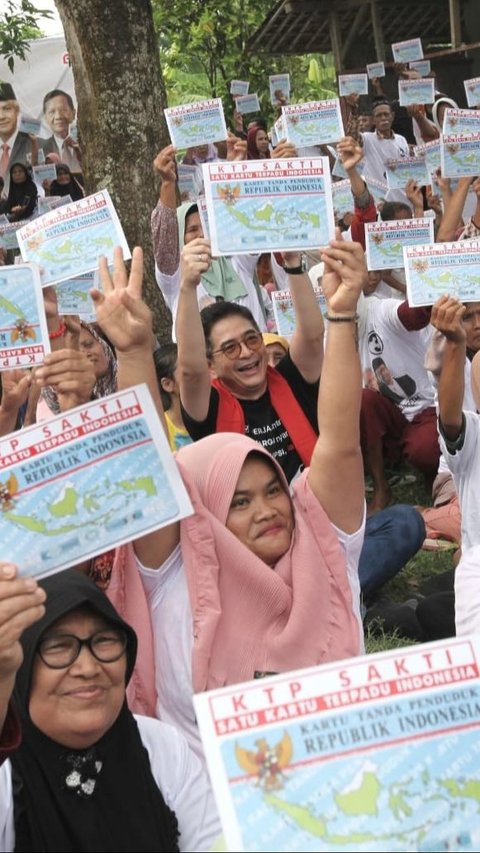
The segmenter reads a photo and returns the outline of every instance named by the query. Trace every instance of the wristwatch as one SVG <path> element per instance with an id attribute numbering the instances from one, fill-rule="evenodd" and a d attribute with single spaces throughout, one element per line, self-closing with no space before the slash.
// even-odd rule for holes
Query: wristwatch
<path id="1" fill-rule="evenodd" d="M 295 267 L 290 267 L 284 266 L 283 268 L 286 273 L 290 275 L 298 275 L 307 272 L 307 262 L 305 253 L 301 252 L 301 264 Z"/>

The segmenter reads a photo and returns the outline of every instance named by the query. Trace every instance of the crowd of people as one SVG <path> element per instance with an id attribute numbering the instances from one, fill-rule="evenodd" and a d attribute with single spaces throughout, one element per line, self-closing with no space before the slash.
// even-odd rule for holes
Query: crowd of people
<path id="1" fill-rule="evenodd" d="M 92 290 L 96 323 L 59 315 L 54 287 L 43 290 L 52 351 L 36 370 L 1 373 L 0 436 L 141 382 L 148 386 L 193 507 L 193 515 L 42 581 L 24 577 L 3 553 L 0 572 L 0 850 L 209 850 L 220 833 L 193 706 L 193 695 L 213 688 L 363 654 L 365 624 L 378 617 L 405 636 L 421 641 L 474 632 L 480 623 L 478 458 L 480 442 L 480 301 L 463 304 L 447 293 L 428 309 L 408 305 L 403 269 L 366 270 L 365 223 L 432 215 L 436 241 L 462 240 L 480 235 L 480 179 L 460 178 L 454 188 L 439 172 L 427 188 L 413 182 L 375 202 L 368 180 L 385 182 L 386 160 L 407 157 L 414 145 L 440 138 L 442 111 L 451 101 L 441 92 L 434 104 L 399 110 L 373 81 L 374 98 L 362 113 L 355 95 L 342 100 L 346 134 L 333 151 L 320 145 L 316 154 L 339 159 L 352 188 L 352 210 L 338 217 L 335 239 L 307 255 L 295 251 L 213 258 L 195 198 L 178 203 L 178 152 L 169 144 L 153 160 L 162 184 L 151 222 L 156 279 L 173 319 L 172 341 L 159 346 L 152 332 L 152 315 L 142 295 L 143 255 L 135 247 L 129 272 L 116 248 L 113 270 L 100 258 L 101 289 Z M 58 89 L 46 94 L 42 111 L 53 136 L 42 140 L 17 131 L 18 107 L 11 85 L 0 86 L 0 172 L 6 180 L 2 210 L 11 223 L 34 216 L 39 192 L 76 199 L 84 196 L 80 149 L 69 133 L 76 114 L 70 97 Z M 378 592 L 423 547 L 452 542 L 455 560 L 443 591 L 399 606 L 380 606 Z M 203 162 L 291 157 L 300 152 L 284 139 L 273 147 L 265 120 L 252 121 L 245 131 L 239 115 L 226 143 L 187 150 L 182 163 L 198 168 Z M 391 471 L 423 478 L 433 496 L 429 508 L 394 503 Z M 287 288 L 291 292 L 297 328 L 289 341 L 275 332 L 270 294 Z M 56 180 L 38 188 L 29 171 L 41 152 L 56 159 Z M 319 284 L 327 307 L 323 317 L 314 289 Z"/>

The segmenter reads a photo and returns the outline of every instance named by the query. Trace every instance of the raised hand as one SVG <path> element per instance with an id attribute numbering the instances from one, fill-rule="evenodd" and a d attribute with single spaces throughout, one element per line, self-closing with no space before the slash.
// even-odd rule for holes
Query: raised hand
<path id="1" fill-rule="evenodd" d="M 35 383 L 42 387 L 51 386 L 56 390 L 60 411 L 65 411 L 90 401 L 96 378 L 95 373 L 90 361 L 85 354 L 74 348 L 63 348 L 50 353 L 45 358 L 43 365 L 35 370 Z"/>
<path id="2" fill-rule="evenodd" d="M 440 331 L 447 339 L 453 343 L 463 344 L 466 340 L 466 332 L 463 323 L 463 318 L 466 311 L 466 306 L 457 299 L 448 295 L 442 295 L 435 303 L 432 308 L 431 319 L 432 325 Z"/>
<path id="3" fill-rule="evenodd" d="M 278 142 L 277 146 L 273 149 L 271 153 L 271 157 L 279 159 L 295 157 L 297 156 L 297 152 L 294 143 L 289 142 L 285 139 L 283 139 Z"/>
<path id="4" fill-rule="evenodd" d="M 347 172 L 355 168 L 364 157 L 364 153 L 363 149 L 353 137 L 344 137 L 337 143 L 337 152 L 344 168 Z"/>
<path id="5" fill-rule="evenodd" d="M 31 375 L 28 371 L 22 370 L 11 370 L 2 372 L 2 390 L 0 406 L 0 411 L 5 412 L 13 412 L 17 413 L 19 408 L 25 403 L 28 397 L 31 381 Z"/>
<path id="6" fill-rule="evenodd" d="M 153 163 L 153 167 L 160 175 L 163 182 L 170 183 L 175 183 L 177 179 L 175 153 L 176 155 L 176 149 L 173 145 L 169 145 L 161 150 L 154 159 Z"/>
<path id="7" fill-rule="evenodd" d="M 363 248 L 359 243 L 347 242 L 342 239 L 339 230 L 337 229 L 337 239 L 330 241 L 329 245 L 321 250 L 321 259 L 325 265 L 325 270 L 322 279 L 322 289 L 326 299 L 329 313 L 344 315 L 355 315 L 359 296 L 363 289 L 368 283 L 368 273 Z"/>
<path id="8" fill-rule="evenodd" d="M 226 142 L 227 148 L 227 160 L 231 162 L 247 160 L 247 141 L 236 136 L 232 132 L 228 131 L 228 137 Z"/>
<path id="9" fill-rule="evenodd" d="M 421 210 L 423 214 L 423 197 L 420 185 L 413 179 L 409 179 L 406 185 L 405 190 L 407 197 L 413 205 L 415 213 L 416 212 Z"/>
<path id="10" fill-rule="evenodd" d="M 133 251 L 130 274 L 127 273 L 121 248 L 117 246 L 114 250 L 113 274 L 110 274 L 106 257 L 101 257 L 99 264 L 102 291 L 93 288 L 90 293 L 95 305 L 96 319 L 102 330 L 118 352 L 126 352 L 150 346 L 152 342 L 152 318 L 151 311 L 142 299 L 143 263 L 143 253 L 141 247 L 135 247 Z"/>
<path id="11" fill-rule="evenodd" d="M 211 261 L 211 246 L 209 241 L 203 238 L 196 238 L 185 245 L 181 253 L 180 266 L 180 276 L 181 286 L 196 287 L 200 284 L 201 275 L 208 271 Z"/>
<path id="12" fill-rule="evenodd" d="M 13 677 L 23 662 L 23 655 L 20 638 L 24 630 L 40 619 L 44 613 L 44 603 L 46 596 L 44 591 L 33 578 L 19 578 L 17 570 L 13 564 L 6 562 L 0 562 L 0 683 L 4 682 Z"/>

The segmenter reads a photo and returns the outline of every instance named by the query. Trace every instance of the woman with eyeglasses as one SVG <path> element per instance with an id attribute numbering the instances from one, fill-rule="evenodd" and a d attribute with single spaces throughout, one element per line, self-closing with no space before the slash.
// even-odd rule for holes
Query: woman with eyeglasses
<path id="1" fill-rule="evenodd" d="M 13 564 L 0 564 L 0 761 L 0 851 L 164 851 L 210 849 L 219 829 L 204 770 L 181 736 L 169 726 L 154 720 L 131 715 L 124 694 L 135 664 L 137 641 L 134 630 L 119 617 L 111 603 L 84 575 L 72 570 L 39 582 L 19 576 Z"/>
<path id="2" fill-rule="evenodd" d="M 179 727 L 199 756 L 203 756 L 192 701 L 192 693 L 355 655 L 363 649 L 363 634 L 359 611 L 358 560 L 363 540 L 365 507 L 362 460 L 359 443 L 361 374 L 356 335 L 356 304 L 367 275 L 362 248 L 357 244 L 334 241 L 321 252 L 326 269 L 322 284 L 327 302 L 330 325 L 318 401 L 320 431 L 309 467 L 296 479 L 291 496 L 286 479 L 276 460 L 252 438 L 227 432 L 210 436 L 179 450 L 176 460 L 193 505 L 193 515 L 117 550 L 107 594 L 137 631 L 143 670 L 134 672 L 131 695 L 134 702 L 142 702 L 148 712 Z M 151 350 L 151 314 L 141 298 L 143 268 L 141 250 L 135 249 L 128 281 L 120 250 L 116 250 L 113 277 L 101 260 L 102 291 L 93 291 L 98 323 L 117 350 L 119 389 L 146 381 L 162 419 L 162 408 Z"/>

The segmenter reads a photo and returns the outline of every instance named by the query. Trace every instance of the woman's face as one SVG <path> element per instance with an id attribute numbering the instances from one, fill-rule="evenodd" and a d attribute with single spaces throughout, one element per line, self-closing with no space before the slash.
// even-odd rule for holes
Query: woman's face
<path id="1" fill-rule="evenodd" d="M 226 521 L 226 526 L 245 546 L 272 568 L 289 549 L 294 525 L 293 512 L 290 497 L 286 492 L 273 466 L 267 461 L 252 455 L 246 459 L 239 477 Z"/>
<path id="2" fill-rule="evenodd" d="M 268 152 L 269 146 L 269 142 L 268 137 L 266 133 L 263 129 L 257 131 L 255 139 L 257 150 L 262 154 Z"/>
<path id="3" fill-rule="evenodd" d="M 70 666 L 62 669 L 50 669 L 37 654 L 34 663 L 30 693 L 29 710 L 31 720 L 47 737 L 64 746 L 73 749 L 83 749 L 92 746 L 108 731 L 119 715 L 125 698 L 126 654 L 111 663 L 100 662 L 92 654 L 87 646 L 82 646 L 79 656 Z M 96 632 L 111 627 L 105 619 L 94 612 L 81 609 L 70 613 L 60 619 L 43 634 L 42 640 L 47 637 L 53 641 L 61 634 L 71 634 L 81 639 L 86 639 Z"/>
<path id="4" fill-rule="evenodd" d="M 276 342 L 266 346 L 267 355 L 268 363 L 271 367 L 276 367 L 279 362 L 283 359 L 286 354 L 286 351 L 280 343 Z"/>
<path id="5" fill-rule="evenodd" d="M 57 170 L 57 180 L 58 184 L 63 185 L 69 184 L 71 176 L 70 175 L 66 170 Z"/>
<path id="6" fill-rule="evenodd" d="M 26 182 L 27 178 L 26 172 L 21 165 L 15 165 L 12 170 L 11 176 L 14 183 L 21 183 Z"/>
<path id="7" fill-rule="evenodd" d="M 88 330 L 82 327 L 80 334 L 80 349 L 84 352 L 91 363 L 97 379 L 102 377 L 108 372 L 108 360 L 103 347 L 90 333 Z"/>

